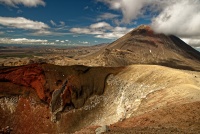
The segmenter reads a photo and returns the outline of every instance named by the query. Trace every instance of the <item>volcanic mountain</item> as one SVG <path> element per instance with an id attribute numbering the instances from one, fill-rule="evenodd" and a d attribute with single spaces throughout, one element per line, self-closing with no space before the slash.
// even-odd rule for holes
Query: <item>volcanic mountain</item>
<path id="1" fill-rule="evenodd" d="M 148 26 L 142 25 L 110 44 L 98 52 L 87 57 L 87 58 L 98 57 L 94 59 L 99 63 L 104 66 L 123 66 L 135 64 L 151 64 L 162 65 L 175 68 L 194 70 L 200 70 L 200 52 L 197 51 L 177 37 L 173 35 L 166 36 L 168 35 L 154 33 L 152 29 Z"/>

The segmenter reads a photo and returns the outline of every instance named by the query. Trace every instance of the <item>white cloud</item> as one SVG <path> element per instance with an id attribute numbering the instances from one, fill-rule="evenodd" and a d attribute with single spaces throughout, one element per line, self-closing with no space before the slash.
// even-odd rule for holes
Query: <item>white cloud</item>
<path id="1" fill-rule="evenodd" d="M 74 38 L 79 37 L 79 35 L 73 35 Z"/>
<path id="2" fill-rule="evenodd" d="M 181 38 L 184 42 L 194 47 L 200 47 L 200 38 L 193 39 L 191 38 Z"/>
<path id="3" fill-rule="evenodd" d="M 0 17 L 0 25 L 10 28 L 16 29 L 15 28 L 19 29 L 32 30 L 31 33 L 32 31 L 31 35 L 37 36 L 42 35 L 48 35 L 52 34 L 52 32 L 48 30 L 51 28 L 46 24 L 45 23 L 31 20 L 21 17 L 15 17 L 17 18 L 11 17 Z"/>
<path id="4" fill-rule="evenodd" d="M 200 5 L 200 1 L 198 0 L 145 0 L 96 0 L 102 2 L 103 2 L 108 5 L 110 9 L 117 10 L 121 11 L 123 15 L 123 19 L 122 22 L 125 23 L 129 23 L 138 18 L 144 15 L 145 11 L 149 9 L 149 12 L 153 13 L 157 13 L 158 15 L 153 18 L 152 21 L 152 27 L 156 32 L 168 34 L 172 34 L 183 37 L 196 36 L 200 36 Z"/>
<path id="5" fill-rule="evenodd" d="M 99 23 L 92 24 L 88 27 L 84 28 L 72 28 L 71 27 L 70 32 L 81 34 L 93 34 L 95 35 L 99 34 L 103 34 L 104 32 L 105 31 L 113 28 L 110 26 L 111 25 L 105 22 L 97 22 Z"/>
<path id="6" fill-rule="evenodd" d="M 79 41 L 79 43 L 84 44 L 90 44 L 90 43 L 86 41 L 81 41 L 83 42 Z"/>
<path id="7" fill-rule="evenodd" d="M 83 10 L 86 10 L 90 7 L 87 6 L 83 8 L 85 9 Z"/>
<path id="8" fill-rule="evenodd" d="M 45 4 L 44 0 L 0 0 L 0 4 L 3 4 L 14 7 L 17 7 L 17 5 L 23 5 L 29 7 L 37 7 L 39 5 L 45 6 Z"/>
<path id="9" fill-rule="evenodd" d="M 74 33 L 83 34 L 89 34 L 90 33 L 90 29 L 88 28 L 71 28 L 70 31 Z"/>
<path id="10" fill-rule="evenodd" d="M 91 24 L 90 27 L 92 29 L 97 29 L 101 28 L 110 29 L 111 28 L 110 24 L 109 24 L 105 22 L 97 22 L 99 23 Z"/>
<path id="11" fill-rule="evenodd" d="M 105 33 L 101 35 L 97 35 L 94 37 L 99 38 L 110 39 L 114 39 L 122 37 L 124 34 L 116 33 Z"/>
<path id="12" fill-rule="evenodd" d="M 116 27 L 111 30 L 111 31 L 103 33 L 103 34 L 96 35 L 95 37 L 98 38 L 112 39 L 116 39 L 121 37 L 132 30 L 133 29 L 129 29 L 125 27 Z"/>
<path id="13" fill-rule="evenodd" d="M 24 12 L 22 10 L 18 10 L 17 13 L 20 14 Z"/>
<path id="14" fill-rule="evenodd" d="M 183 37 L 200 36 L 200 1 L 198 0 L 178 0 L 170 2 L 169 0 L 170 4 L 166 7 L 165 7 L 159 15 L 153 19 L 152 23 L 152 27 L 156 32 L 168 34 L 172 34 Z"/>
<path id="15" fill-rule="evenodd" d="M 57 26 L 57 24 L 52 20 L 50 20 L 50 22 L 53 26 Z"/>
<path id="16" fill-rule="evenodd" d="M 8 39 L 10 38 L 0 38 L 0 43 L 9 44 L 29 44 L 40 43 L 38 44 L 44 43 L 48 43 L 48 40 L 34 39 L 20 38 Z"/>
<path id="17" fill-rule="evenodd" d="M 21 38 L 17 38 L 15 39 L 11 39 L 11 41 L 16 42 L 20 42 L 29 43 L 27 42 L 31 43 L 35 43 L 38 42 L 36 43 L 43 42 L 48 42 L 48 40 L 34 39 Z"/>
<path id="18" fill-rule="evenodd" d="M 146 5 L 146 1 L 144 0 L 99 0 L 97 1 L 103 2 L 108 5 L 111 9 L 115 10 L 119 10 L 121 11 L 123 15 L 123 19 L 122 22 L 125 23 L 129 23 L 133 20 L 135 19 L 142 14 L 142 8 Z"/>
<path id="19" fill-rule="evenodd" d="M 13 33 L 15 31 L 9 30 L 6 31 L 9 33 Z"/>
<path id="20" fill-rule="evenodd" d="M 59 28 L 55 28 L 58 30 L 64 29 L 62 28 L 65 26 L 65 22 L 63 21 L 58 22 L 61 24 L 55 24 L 57 23 L 52 20 L 50 20 L 51 25 Z"/>
<path id="21" fill-rule="evenodd" d="M 0 25 L 6 26 L 12 28 L 16 28 L 30 30 L 41 30 L 48 29 L 49 27 L 48 25 L 42 22 L 34 21 L 21 17 L 14 18 L 12 17 L 0 17 Z"/>
<path id="22" fill-rule="evenodd" d="M 40 30 L 32 33 L 31 34 L 31 35 L 38 36 L 50 35 L 54 34 L 55 35 L 59 33 L 54 33 L 50 31 L 46 30 Z"/>
<path id="23" fill-rule="evenodd" d="M 60 26 L 65 26 L 65 22 L 64 21 L 60 21 Z"/>
<path id="24" fill-rule="evenodd" d="M 117 10 L 121 12 L 123 16 L 123 19 L 121 21 L 117 20 L 113 20 L 115 21 L 119 24 L 123 23 L 127 24 L 132 22 L 132 21 L 137 19 L 142 16 L 143 17 L 144 17 L 144 13 L 148 11 L 148 12 L 155 13 L 159 12 L 161 10 L 165 7 L 170 3 L 174 3 L 172 2 L 176 0 L 97 0 L 95 1 L 102 2 L 107 5 L 110 9 L 115 10 Z"/>
<path id="25" fill-rule="evenodd" d="M 109 13 L 104 13 L 102 14 L 97 17 L 97 21 L 106 20 L 113 19 L 118 17 L 120 16 L 115 14 Z"/>
<path id="26" fill-rule="evenodd" d="M 116 39 L 122 36 L 130 31 L 132 29 L 129 29 L 125 27 L 113 27 L 109 24 L 105 22 L 101 22 L 93 24 L 92 23 L 89 27 L 83 28 L 73 28 L 69 30 L 73 33 L 82 34 L 88 34 L 95 35 L 96 38 L 114 39 Z"/>
<path id="27" fill-rule="evenodd" d="M 152 27 L 154 31 L 159 32 L 157 33 L 171 34 L 184 38 L 190 38 L 190 43 L 188 44 L 195 44 L 200 38 L 200 1 L 198 0 L 97 0 L 97 1 L 105 3 L 110 9 L 115 10 L 121 11 L 123 18 L 122 20 L 114 20 L 116 24 L 121 25 L 119 24 L 126 23 L 130 23 L 140 17 L 144 17 L 144 14 L 148 12 L 149 15 L 150 13 L 150 18 L 148 18 L 152 20 L 151 28 Z M 111 37 L 111 34 L 108 35 L 103 37 Z M 102 35 L 97 35 L 97 37 L 102 37 Z M 153 18 L 151 17 L 154 16 Z M 196 40 L 193 39 L 195 38 Z"/>
<path id="28" fill-rule="evenodd" d="M 103 34 L 104 32 L 105 31 L 112 28 L 113 27 L 109 26 L 111 25 L 105 22 L 97 22 L 99 23 L 92 24 L 88 27 L 84 28 L 72 28 L 71 27 L 70 32 L 80 34 L 95 34 L 93 35 L 99 34 Z"/>

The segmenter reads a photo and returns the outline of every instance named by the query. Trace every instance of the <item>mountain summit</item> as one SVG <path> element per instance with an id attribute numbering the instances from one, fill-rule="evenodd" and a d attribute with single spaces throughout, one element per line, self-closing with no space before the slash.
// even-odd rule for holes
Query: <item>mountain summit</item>
<path id="1" fill-rule="evenodd" d="M 175 68 L 183 69 L 196 70 L 200 70 L 200 52 L 197 51 L 177 37 L 173 35 L 167 35 L 155 33 L 151 28 L 150 26 L 145 25 L 141 25 L 117 40 L 107 46 L 92 56 L 97 56 L 98 58 L 97 60 L 101 63 L 106 66 L 124 66 L 134 64 L 151 64 L 162 65 Z"/>

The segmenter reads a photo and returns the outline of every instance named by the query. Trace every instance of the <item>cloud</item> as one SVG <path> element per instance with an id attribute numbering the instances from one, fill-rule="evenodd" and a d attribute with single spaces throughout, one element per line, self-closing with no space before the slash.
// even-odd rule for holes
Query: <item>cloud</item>
<path id="1" fill-rule="evenodd" d="M 81 41 L 83 42 L 79 41 L 79 43 L 84 44 L 90 44 L 90 43 L 86 41 Z"/>
<path id="2" fill-rule="evenodd" d="M 1 25 L 12 28 L 16 28 L 28 30 L 41 30 L 48 29 L 49 27 L 48 25 L 42 22 L 34 21 L 21 17 L 15 17 L 17 18 L 11 17 L 0 17 L 0 25 Z"/>
<path id="3" fill-rule="evenodd" d="M 99 0 L 97 1 L 102 2 L 109 6 L 111 9 L 116 10 L 120 10 L 122 12 L 123 18 L 122 23 L 129 23 L 133 20 L 137 18 L 139 16 L 143 14 L 143 12 L 142 8 L 147 5 L 145 4 L 148 3 L 144 0 Z"/>
<path id="4" fill-rule="evenodd" d="M 57 30 L 63 30 L 66 26 L 65 27 L 65 22 L 63 21 L 58 22 L 61 24 L 55 24 L 57 23 L 52 20 L 50 20 L 51 25 L 57 28 L 54 29 Z"/>
<path id="5" fill-rule="evenodd" d="M 115 14 L 109 13 L 104 13 L 102 14 L 97 17 L 97 21 L 106 20 L 114 19 L 115 18 L 119 17 L 120 16 Z"/>
<path id="6" fill-rule="evenodd" d="M 84 11 L 85 10 L 89 9 L 89 6 L 85 6 L 87 7 L 84 7 Z"/>
<path id="7" fill-rule="evenodd" d="M 153 18 L 152 23 L 152 25 L 151 25 L 154 30 L 155 31 L 159 33 L 172 34 L 182 37 L 200 36 L 200 1 L 198 0 L 178 0 L 174 1 L 168 1 L 170 2 L 169 5 L 162 10 L 157 17 Z"/>
<path id="8" fill-rule="evenodd" d="M 9 5 L 7 6 L 17 7 L 17 5 L 23 5 L 27 7 L 36 7 L 40 5 L 45 6 L 45 4 L 44 0 L 0 0 L 0 4 Z"/>
<path id="9" fill-rule="evenodd" d="M 0 25 L 4 26 L 5 27 L 16 29 L 32 30 L 31 31 L 32 33 L 30 34 L 35 36 L 42 35 L 48 35 L 52 34 L 52 32 L 48 30 L 51 28 L 46 24 L 45 23 L 31 20 L 21 17 L 15 17 L 17 18 L 11 17 L 0 17 Z"/>
<path id="10" fill-rule="evenodd" d="M 18 39 L 11 39 L 11 41 L 16 42 L 20 42 L 29 43 L 27 42 L 31 43 L 35 43 L 48 42 L 48 40 L 34 39 L 20 38 L 16 38 Z"/>
<path id="11" fill-rule="evenodd" d="M 19 14 L 23 13 L 23 11 L 21 10 L 17 10 L 18 15 Z"/>
<path id="12" fill-rule="evenodd" d="M 91 32 L 89 28 L 72 28 L 71 27 L 70 32 L 74 33 L 83 34 L 90 34 Z"/>
<path id="13" fill-rule="evenodd" d="M 194 47 L 200 47 L 200 38 L 193 39 L 191 38 L 181 38 L 184 42 Z"/>
<path id="14" fill-rule="evenodd" d="M 52 25 L 53 26 L 57 26 L 57 24 L 52 20 L 50 20 L 50 22 Z"/>
<path id="15" fill-rule="evenodd" d="M 36 31 L 30 34 L 34 36 L 38 36 L 51 35 L 57 35 L 62 33 L 56 33 L 46 30 L 39 30 L 37 31 Z"/>
<path id="16" fill-rule="evenodd" d="M 193 39 L 195 38 L 199 40 L 200 38 L 200 5 L 200 1 L 198 0 L 97 0 L 98 2 L 102 2 L 107 5 L 110 9 L 115 10 L 117 10 L 121 12 L 123 16 L 122 20 L 117 19 L 113 20 L 119 25 L 123 23 L 126 24 L 131 23 L 141 17 L 146 17 L 144 16 L 149 15 L 149 20 L 151 20 L 151 26 L 155 32 L 167 34 L 172 34 L 178 36 L 182 38 L 189 38 L 191 39 L 190 44 L 195 44 L 196 40 Z M 98 35 L 97 37 L 102 37 L 102 35 Z M 110 33 L 107 37 L 111 37 Z"/>
<path id="17" fill-rule="evenodd" d="M 99 35 L 94 36 L 97 38 L 111 39 L 114 39 L 122 37 L 124 34 L 117 33 L 113 33 L 109 32 L 111 33 L 106 33 Z"/>
<path id="18" fill-rule="evenodd" d="M 93 35 L 98 34 L 103 34 L 103 32 L 107 30 L 113 28 L 110 26 L 111 25 L 105 22 L 97 22 L 99 23 L 92 24 L 88 27 L 84 28 L 72 28 L 71 27 L 70 32 L 74 33 L 83 34 L 95 34 Z"/>
<path id="19" fill-rule="evenodd" d="M 43 43 L 47 43 L 48 41 L 48 40 L 34 39 L 20 38 L 8 39 L 10 38 L 0 38 L 0 43 L 9 44 L 30 44 L 39 43 L 39 44 Z"/>
<path id="20" fill-rule="evenodd" d="M 116 27 L 112 29 L 111 30 L 111 31 L 103 33 L 103 34 L 96 35 L 95 37 L 98 38 L 111 39 L 115 39 L 119 38 L 123 36 L 127 33 L 131 31 L 133 29 L 129 29 L 125 27 Z"/>
<path id="21" fill-rule="evenodd" d="M 110 24 L 109 24 L 105 22 L 97 22 L 99 23 L 91 24 L 90 27 L 92 29 L 96 29 L 103 28 L 110 29 L 111 28 Z"/>
<path id="22" fill-rule="evenodd" d="M 71 28 L 70 30 L 72 33 L 81 34 L 95 35 L 94 37 L 98 38 L 111 39 L 115 39 L 120 37 L 129 32 L 131 29 L 124 27 L 113 27 L 109 24 L 105 22 L 97 22 L 99 23 L 91 24 L 90 26 L 83 28 Z"/>
<path id="23" fill-rule="evenodd" d="M 64 21 L 60 21 L 60 26 L 65 26 L 65 22 Z"/>
<path id="24" fill-rule="evenodd" d="M 13 33 L 15 31 L 9 30 L 6 31 L 9 33 Z"/>

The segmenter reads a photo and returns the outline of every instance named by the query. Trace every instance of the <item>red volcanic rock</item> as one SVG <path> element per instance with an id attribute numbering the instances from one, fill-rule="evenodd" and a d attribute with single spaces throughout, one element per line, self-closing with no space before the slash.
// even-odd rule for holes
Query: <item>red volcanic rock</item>
<path id="1" fill-rule="evenodd" d="M 153 30 L 152 30 L 150 26 L 146 25 L 142 25 L 138 27 L 133 31 L 132 30 L 132 34 L 136 34 L 137 32 L 137 34 L 146 35 L 144 34 L 149 35 L 154 35 L 155 34 Z"/>
<path id="2" fill-rule="evenodd" d="M 7 69 L 0 70 L 0 81 L 4 81 L 14 83 L 12 84 L 20 85 L 33 88 L 37 93 L 39 97 L 41 100 L 45 100 L 46 99 L 45 94 L 45 90 L 44 86 L 46 82 L 42 67 L 38 64 L 31 64 L 33 65 L 29 65 L 20 67 L 15 67 Z"/>

